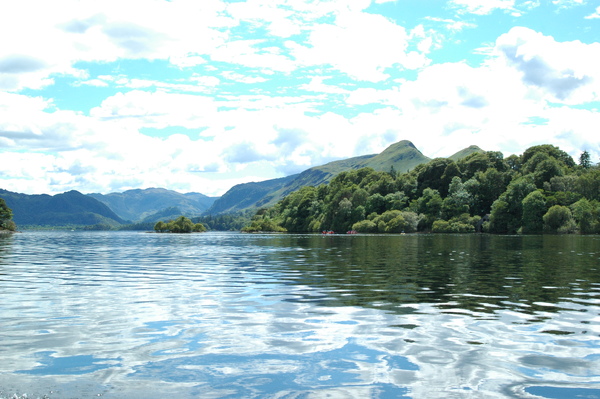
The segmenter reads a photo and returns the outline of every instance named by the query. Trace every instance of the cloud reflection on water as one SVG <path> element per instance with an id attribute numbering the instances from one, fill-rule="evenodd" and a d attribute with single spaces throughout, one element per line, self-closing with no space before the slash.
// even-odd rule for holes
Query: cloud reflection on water
<path id="1" fill-rule="evenodd" d="M 125 247 L 116 258 L 109 257 L 111 245 L 103 249 L 94 248 L 91 242 L 74 241 L 82 253 L 53 252 L 42 246 L 46 260 L 33 264 L 35 249 L 15 246 L 16 255 L 0 271 L 7 275 L 5 296 L 0 298 L 2 313 L 0 387 L 29 386 L 44 394 L 44 387 L 57 386 L 76 392 L 84 387 L 107 397 L 141 396 L 162 397 L 176 389 L 184 397 L 295 397 L 299 396 L 448 398 L 453 397 L 525 397 L 541 385 L 594 390 L 600 383 L 599 304 L 596 298 L 600 290 L 597 284 L 585 294 L 557 303 L 535 302 L 535 309 L 520 303 L 502 308 L 493 302 L 502 298 L 477 297 L 478 306 L 463 308 L 455 294 L 442 303 L 396 303 L 393 311 L 387 306 L 352 306 L 341 303 L 337 287 L 305 284 L 302 275 L 271 262 L 271 257 L 287 260 L 293 248 L 268 246 L 230 247 L 223 245 L 214 248 L 210 235 L 178 242 L 151 235 L 132 248 Z M 21 239 L 52 239 L 47 236 L 27 233 Z M 117 233 L 115 246 L 132 237 Z M 105 236 L 91 235 L 93 242 Z M 178 258 L 182 245 L 185 258 Z"/>

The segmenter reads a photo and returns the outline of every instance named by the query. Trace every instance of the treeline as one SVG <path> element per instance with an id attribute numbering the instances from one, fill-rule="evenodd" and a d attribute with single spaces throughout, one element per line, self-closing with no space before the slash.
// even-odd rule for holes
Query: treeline
<path id="1" fill-rule="evenodd" d="M 219 231 L 240 231 L 245 226 L 249 224 L 255 212 L 251 210 L 247 211 L 244 211 L 226 214 L 212 215 L 201 216 L 192 218 L 192 221 L 196 223 L 201 223 L 205 225 L 208 230 Z"/>
<path id="2" fill-rule="evenodd" d="M 393 233 L 422 231 L 443 232 L 471 232 L 480 231 L 503 234 L 522 233 L 576 233 L 591 234 L 600 232 L 600 168 L 591 164 L 589 153 L 585 151 L 581 154 L 578 165 L 567 153 L 552 145 L 541 145 L 529 148 L 521 156 L 511 155 L 505 159 L 501 152 L 481 152 L 472 154 L 456 162 L 447 158 L 437 158 L 404 174 L 398 174 L 392 169 L 388 172 L 379 172 L 366 168 L 339 173 L 329 184 L 316 187 L 304 187 L 284 198 L 272 208 L 259 210 L 243 230 L 247 232 L 263 231 L 316 232 L 327 230 L 342 232 L 352 230 L 365 233 Z"/>

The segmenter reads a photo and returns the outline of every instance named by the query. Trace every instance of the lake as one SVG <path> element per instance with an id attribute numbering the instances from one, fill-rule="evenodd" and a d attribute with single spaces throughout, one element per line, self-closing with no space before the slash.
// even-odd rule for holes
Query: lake
<path id="1" fill-rule="evenodd" d="M 326 398 L 600 398 L 600 236 L 381 235 L 321 235 L 210 233 L 185 235 L 126 232 L 27 232 L 0 238 L 0 398 Z"/>

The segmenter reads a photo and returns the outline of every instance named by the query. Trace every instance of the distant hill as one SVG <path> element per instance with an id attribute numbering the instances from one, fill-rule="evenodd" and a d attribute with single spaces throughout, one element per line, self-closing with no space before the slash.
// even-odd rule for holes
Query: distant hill
<path id="1" fill-rule="evenodd" d="M 299 174 L 284 178 L 268 180 L 261 182 L 245 183 L 234 186 L 213 204 L 206 213 L 211 214 L 221 214 L 255 208 L 271 206 L 290 193 L 304 186 L 317 186 L 328 182 L 338 174 L 344 171 L 369 167 L 379 171 L 389 171 L 393 168 L 401 174 L 411 170 L 418 165 L 432 160 L 423 154 L 409 141 L 405 140 L 391 145 L 379 154 L 367 155 L 331 162 L 324 165 L 311 168 Z"/>
<path id="2" fill-rule="evenodd" d="M 449 159 L 451 159 L 456 162 L 461 159 L 466 157 L 474 153 L 484 153 L 486 152 L 479 147 L 475 145 L 472 145 L 460 151 L 449 157 Z"/>
<path id="3" fill-rule="evenodd" d="M 167 219 L 170 216 L 176 217 L 182 215 L 190 217 L 201 215 L 214 203 L 217 197 L 209 197 L 203 194 L 197 193 L 187 193 L 183 194 L 178 192 L 161 188 L 149 188 L 147 189 L 138 189 L 130 190 L 120 193 L 101 194 L 97 193 L 88 194 L 89 196 L 98 200 L 105 204 L 123 219 L 137 222 L 140 221 L 150 222 Z"/>
<path id="4" fill-rule="evenodd" d="M 74 190 L 53 196 L 44 194 L 38 195 L 31 195 L 12 192 L 0 189 L 0 198 L 3 198 L 13 213 L 13 220 L 19 226 L 35 225 L 40 226 L 85 226 L 101 224 L 116 226 L 126 222 L 103 203 L 93 198 Z"/>
<path id="5" fill-rule="evenodd" d="M 218 214 L 231 213 L 247 209 L 256 207 L 256 204 L 266 201 L 268 202 L 276 198 L 276 193 L 283 189 L 288 184 L 296 179 L 300 175 L 292 175 L 287 177 L 267 180 L 260 182 L 254 182 L 235 185 L 221 197 L 215 201 L 213 205 L 206 211 L 206 214 Z"/>

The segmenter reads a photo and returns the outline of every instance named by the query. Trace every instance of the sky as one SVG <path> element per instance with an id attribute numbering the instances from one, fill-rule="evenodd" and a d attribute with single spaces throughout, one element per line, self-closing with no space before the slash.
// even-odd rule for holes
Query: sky
<path id="1" fill-rule="evenodd" d="M 553 144 L 578 159 L 582 151 L 588 151 L 594 163 L 600 161 L 600 2 L 596 0 L 207 0 L 0 0 L 0 188 L 25 194 L 55 194 L 71 190 L 104 193 L 154 187 L 219 196 L 236 184 L 288 176 L 334 160 L 378 153 L 399 140 L 410 140 L 426 157 L 446 157 L 471 145 L 508 155 L 519 154 L 532 145 Z"/>

